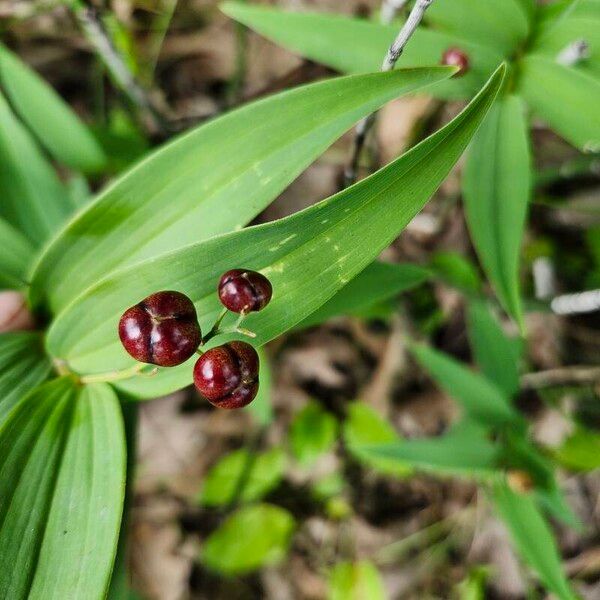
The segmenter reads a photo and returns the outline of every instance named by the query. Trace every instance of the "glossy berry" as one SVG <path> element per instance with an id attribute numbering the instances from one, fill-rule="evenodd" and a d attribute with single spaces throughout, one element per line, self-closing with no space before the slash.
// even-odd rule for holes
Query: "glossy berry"
<path id="1" fill-rule="evenodd" d="M 184 362 L 194 354 L 202 339 L 195 308 L 191 300 L 183 294 L 175 291 L 161 291 L 149 296 L 136 305 L 128 309 L 122 316 L 119 323 L 119 336 L 124 347 L 129 354 L 138 361 L 166 367 L 176 366 Z"/>
<path id="2" fill-rule="evenodd" d="M 218 288 L 218 292 L 221 303 L 229 310 L 236 313 L 244 313 L 259 311 L 263 309 L 269 302 L 272 296 L 272 287 L 270 281 L 263 275 L 255 271 L 240 269 L 234 269 L 223 274 L 219 282 Z"/>
<path id="3" fill-rule="evenodd" d="M 228 409 L 240 408 L 250 403 L 256 396 L 259 384 L 258 374 L 259 368 L 259 359 L 256 350 L 249 344 L 239 341 L 234 341 L 207 351 L 199 358 L 194 368 L 194 383 L 200 394 L 216 407 Z"/>
<path id="4" fill-rule="evenodd" d="M 454 66 L 459 68 L 459 70 L 456 74 L 456 76 L 464 75 L 469 69 L 470 64 L 468 55 L 459 48 L 451 47 L 446 50 L 442 56 L 442 64 L 448 66 Z"/>

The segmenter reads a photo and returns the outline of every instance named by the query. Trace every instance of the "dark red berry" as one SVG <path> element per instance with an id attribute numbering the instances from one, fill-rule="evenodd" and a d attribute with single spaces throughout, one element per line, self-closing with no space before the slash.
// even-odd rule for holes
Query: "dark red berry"
<path id="1" fill-rule="evenodd" d="M 234 341 L 206 351 L 195 364 L 193 376 L 195 385 L 201 395 L 216 407 L 228 409 L 240 408 L 250 403 L 256 396 L 259 384 L 259 359 L 256 350 L 249 344 L 239 341 Z"/>
<path id="2" fill-rule="evenodd" d="M 236 313 L 247 313 L 261 310 L 270 302 L 272 295 L 272 287 L 270 281 L 263 275 L 255 271 L 240 269 L 234 269 L 223 274 L 219 282 L 218 288 L 218 292 L 221 303 L 229 310 Z"/>
<path id="3" fill-rule="evenodd" d="M 184 362 L 194 354 L 202 339 L 195 308 L 191 300 L 183 294 L 175 291 L 161 291 L 149 296 L 136 305 L 128 309 L 122 316 L 119 323 L 119 336 L 124 347 L 129 354 L 138 361 L 166 367 L 176 366 Z"/>
<path id="4" fill-rule="evenodd" d="M 459 68 L 459 70 L 456 74 L 456 76 L 464 75 L 469 69 L 470 64 L 468 55 L 462 50 L 456 47 L 450 47 L 442 54 L 442 64 L 448 66 L 455 66 Z"/>

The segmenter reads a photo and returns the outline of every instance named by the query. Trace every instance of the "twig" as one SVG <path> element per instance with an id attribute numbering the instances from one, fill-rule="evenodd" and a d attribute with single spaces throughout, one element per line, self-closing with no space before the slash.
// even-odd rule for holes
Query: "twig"
<path id="1" fill-rule="evenodd" d="M 595 289 L 573 294 L 567 294 L 558 296 L 553 299 L 550 305 L 553 312 L 560 315 L 565 315 L 584 314 L 600 310 L 600 289 Z"/>
<path id="2" fill-rule="evenodd" d="M 98 10 L 79 1 L 72 4 L 75 16 L 88 42 L 92 45 L 98 56 L 109 72 L 114 82 L 135 106 L 151 119 L 153 127 L 159 132 L 163 133 L 168 130 L 167 122 L 149 97 L 146 91 L 134 77 L 120 53 L 115 46 L 99 15 Z"/>
<path id="3" fill-rule="evenodd" d="M 533 373 L 526 374 L 521 377 L 521 387 L 528 390 L 574 385 L 580 386 L 585 385 L 592 385 L 600 383 L 600 367 L 592 366 L 573 366 L 559 368 Z"/>
<path id="4" fill-rule="evenodd" d="M 427 9 L 432 4 L 433 0 L 417 0 L 398 35 L 390 47 L 380 69 L 384 72 L 391 71 L 400 57 L 407 43 L 422 20 Z M 373 113 L 358 123 L 356 130 L 352 156 L 349 164 L 345 171 L 345 182 L 346 186 L 353 184 L 357 178 L 358 167 L 360 158 L 365 142 L 367 136 L 376 118 L 376 113 Z"/>
<path id="5" fill-rule="evenodd" d="M 580 39 L 572 42 L 565 47 L 557 56 L 556 61 L 558 63 L 565 66 L 573 66 L 585 59 L 589 58 L 590 54 L 589 44 L 584 39 Z"/>

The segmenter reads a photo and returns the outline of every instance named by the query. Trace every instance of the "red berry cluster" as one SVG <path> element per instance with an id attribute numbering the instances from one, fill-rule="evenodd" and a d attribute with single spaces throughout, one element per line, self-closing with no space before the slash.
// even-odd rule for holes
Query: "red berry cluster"
<path id="1" fill-rule="evenodd" d="M 197 351 L 201 355 L 194 367 L 193 374 L 196 388 L 209 402 L 218 407 L 231 409 L 246 406 L 255 398 L 258 390 L 259 359 L 255 349 L 250 344 L 240 341 L 234 341 L 202 352 L 198 349 L 208 340 L 222 332 L 219 328 L 220 322 L 227 310 L 240 314 L 238 324 L 246 314 L 262 310 L 272 298 L 272 286 L 268 279 L 258 272 L 236 268 L 223 274 L 218 284 L 218 296 L 226 309 L 209 333 L 203 337 L 194 305 L 186 295 L 176 291 L 162 291 L 154 293 L 126 311 L 121 317 L 118 330 L 120 339 L 126 351 L 138 361 L 165 367 L 172 367 L 183 363 Z"/>

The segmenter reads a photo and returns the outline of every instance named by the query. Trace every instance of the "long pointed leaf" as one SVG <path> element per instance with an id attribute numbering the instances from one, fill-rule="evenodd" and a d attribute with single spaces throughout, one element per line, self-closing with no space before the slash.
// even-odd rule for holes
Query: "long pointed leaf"
<path id="1" fill-rule="evenodd" d="M 72 209 L 67 193 L 49 164 L 26 129 L 13 113 L 4 96 L 0 92 L 0 216 L 24 233 L 32 243 L 39 245 L 58 229 Z"/>
<path id="2" fill-rule="evenodd" d="M 44 353 L 42 336 L 38 333 L 28 332 L 13 332 L 0 335 L 0 426 L 15 404 L 27 393 L 47 378 L 50 374 L 51 366 L 49 359 Z"/>
<path id="3" fill-rule="evenodd" d="M 93 171 L 101 168 L 105 160 L 102 150 L 85 126 L 56 92 L 32 70 L 4 46 L 0 45 L 0 83 L 15 110 L 53 156 L 66 165 L 82 171 Z"/>
<path id="4" fill-rule="evenodd" d="M 16 229 L 3 219 L 0 218 L 0 289 L 19 289 L 25 287 L 26 275 L 34 256 L 34 248 L 27 239 Z"/>
<path id="5" fill-rule="evenodd" d="M 576 596 L 571 590 L 569 584 L 564 575 L 560 557 L 552 533 L 543 517 L 535 504 L 533 497 L 513 492 L 505 483 L 501 482 L 494 486 L 492 497 L 497 510 L 510 532 L 518 551 L 526 562 L 535 570 L 545 586 L 562 600 L 575 600 Z"/>
<path id="6" fill-rule="evenodd" d="M 547 122 L 549 126 L 577 148 L 589 152 L 598 152 L 600 148 L 600 112 L 597 107 L 600 100 L 600 80 L 574 68 L 565 66 L 546 56 L 531 55 L 522 60 L 518 90 L 537 115 Z"/>
<path id="7" fill-rule="evenodd" d="M 256 344 L 260 345 L 288 330 L 317 309 L 360 272 L 388 245 L 423 206 L 441 183 L 459 158 L 493 101 L 503 80 L 503 66 L 467 108 L 449 124 L 379 172 L 323 202 L 282 220 L 215 238 L 160 257 L 115 274 L 91 289 L 59 316 L 49 332 L 48 347 L 53 355 L 67 360 L 75 370 L 85 372 L 118 369 L 130 365 L 131 361 L 120 346 L 116 333 L 117 323 L 122 310 L 156 289 L 177 289 L 187 294 L 196 304 L 202 326 L 206 328 L 220 310 L 215 290 L 220 274 L 235 266 L 260 270 L 271 279 L 274 289 L 273 299 L 266 309 L 247 318 L 246 325 L 257 333 Z M 173 390 L 191 381 L 189 364 L 171 370 L 165 376 Z M 150 392 L 161 388 L 160 375 L 153 379 L 137 378 L 134 387 L 140 386 Z"/>
<path id="8" fill-rule="evenodd" d="M 278 195 L 295 177 L 356 121 L 391 99 L 449 77 L 449 69 L 434 68 L 335 79 L 298 88 L 245 106 L 196 129 L 157 151 L 107 189 L 63 231 L 46 252 L 37 268 L 33 283 L 33 298 L 38 299 L 46 294 L 52 309 L 56 311 L 113 270 L 223 233 L 241 228 Z"/>
<path id="9" fill-rule="evenodd" d="M 477 424 L 470 422 L 461 422 L 456 425 L 447 433 L 439 437 L 399 441 L 386 444 L 364 446 L 361 450 L 364 455 L 373 459 L 384 458 L 390 461 L 397 461 L 399 465 L 409 465 L 416 468 L 435 472 L 491 477 L 498 467 L 500 455 L 500 449 L 485 437 L 485 432 Z"/>
<path id="10" fill-rule="evenodd" d="M 477 252 L 485 270 L 505 310 L 521 325 L 523 320 L 519 287 L 519 258 L 531 188 L 531 162 L 528 141 L 528 129 L 521 100 L 515 96 L 501 99 L 492 109 L 476 136 L 470 149 L 463 182 L 463 187 L 467 222 Z"/>
<path id="11" fill-rule="evenodd" d="M 483 425 L 495 427 L 508 424 L 519 424 L 521 420 L 518 414 L 512 407 L 509 401 L 497 387 L 480 374 L 473 371 L 449 356 L 423 344 L 411 344 L 409 348 L 421 366 L 428 371 L 439 386 L 449 395 L 460 404 L 464 411 L 466 416 L 479 422 Z"/>
<path id="12" fill-rule="evenodd" d="M 221 7 L 226 14 L 251 28 L 278 44 L 311 59 L 346 73 L 357 73 L 373 71 L 380 67 L 382 59 L 398 32 L 397 25 L 384 25 L 360 19 L 328 14 L 305 12 L 292 12 L 237 2 L 226 2 Z M 502 54 L 486 46 L 465 39 L 460 31 L 453 34 L 443 31 L 419 27 L 411 38 L 398 62 L 399 67 L 413 67 L 439 64 L 444 51 L 451 47 L 460 47 L 469 54 L 471 65 L 469 71 L 463 76 L 439 83 L 426 91 L 431 94 L 443 98 L 470 98 L 478 91 L 502 59 Z"/>
<path id="13" fill-rule="evenodd" d="M 467 315 L 469 336 L 476 361 L 485 376 L 496 384 L 503 392 L 507 398 L 511 398 L 519 390 L 519 377 L 518 364 L 520 357 L 520 341 L 507 336 L 496 319 L 492 315 L 489 307 L 481 301 L 473 300 L 468 307 Z"/>
<path id="14" fill-rule="evenodd" d="M 116 550 L 124 491 L 125 453 L 122 418 L 115 393 L 105 383 L 80 389 L 72 378 L 62 378 L 39 387 L 21 401 L 0 429 L 0 596 L 4 600 L 45 600 L 49 598 L 84 598 L 88 600 L 100 600 L 105 597 Z"/>

